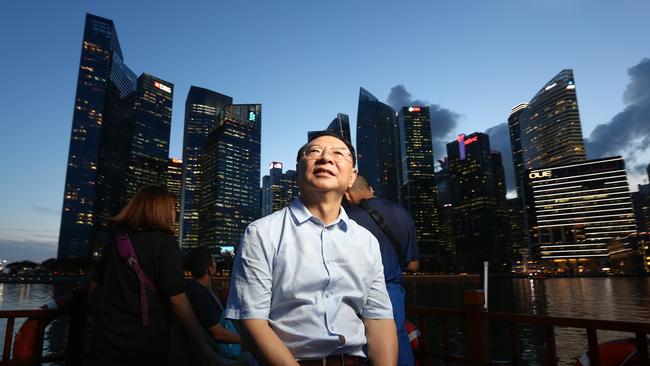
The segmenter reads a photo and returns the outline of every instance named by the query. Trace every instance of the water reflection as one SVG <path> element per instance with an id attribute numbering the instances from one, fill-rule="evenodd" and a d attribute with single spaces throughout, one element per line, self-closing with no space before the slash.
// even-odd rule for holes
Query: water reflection
<path id="1" fill-rule="evenodd" d="M 489 310 L 555 316 L 650 322 L 650 278 L 555 278 L 543 280 L 491 278 L 489 286 Z M 405 285 L 407 292 L 407 305 L 418 306 L 462 308 L 463 290 L 479 287 L 478 280 L 416 279 L 408 279 Z M 586 330 L 567 328 L 556 328 L 556 346 L 560 364 L 573 365 L 576 358 L 587 349 Z M 543 327 L 528 327 L 519 326 L 519 336 L 520 358 L 529 365 L 545 365 L 544 352 L 545 346 Z M 507 361 L 512 359 L 510 340 L 511 331 L 508 325 L 492 321 L 489 325 L 489 335 L 491 343 L 490 354 L 493 359 Z M 462 350 L 464 346 L 459 333 L 463 328 L 463 323 L 450 321 L 450 342 L 458 345 L 457 349 Z M 630 337 L 629 333 L 601 331 L 597 333 L 600 342 L 616 339 Z M 436 334 L 432 337 L 435 344 L 442 345 L 442 335 Z M 428 329 L 434 329 L 440 324 L 430 324 Z"/>

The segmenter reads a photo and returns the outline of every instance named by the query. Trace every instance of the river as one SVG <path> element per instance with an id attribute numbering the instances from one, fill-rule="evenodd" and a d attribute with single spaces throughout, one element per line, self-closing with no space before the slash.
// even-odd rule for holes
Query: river
<path id="1" fill-rule="evenodd" d="M 552 278 L 543 280 L 490 278 L 488 296 L 489 310 L 555 316 L 650 322 L 650 278 L 618 277 L 597 278 Z M 405 280 L 406 298 L 407 305 L 414 306 L 461 308 L 464 290 L 477 287 L 477 279 L 412 277 Z M 27 309 L 37 308 L 53 297 L 71 292 L 71 285 L 19 284 L 0 284 L 0 310 Z M 563 365 L 574 365 L 575 359 L 588 347 L 584 330 L 565 328 L 556 328 L 556 340 L 559 362 Z M 543 350 L 543 334 L 541 328 L 520 328 L 521 358 L 526 365 L 545 365 Z M 490 339 L 495 341 L 490 350 L 492 359 L 510 361 L 506 325 L 489 324 Z M 66 327 L 65 321 L 54 322 L 46 331 L 45 353 L 61 350 L 65 341 Z M 453 321 L 450 325 L 450 343 L 454 352 L 462 353 L 464 346 L 462 324 Z M 631 336 L 629 334 L 612 332 L 598 332 L 599 340 L 603 341 Z M 0 320 L 0 339 L 4 338 L 5 321 Z M 440 336 L 433 335 L 434 341 L 439 343 Z M 22 322 L 16 322 L 18 328 Z"/>

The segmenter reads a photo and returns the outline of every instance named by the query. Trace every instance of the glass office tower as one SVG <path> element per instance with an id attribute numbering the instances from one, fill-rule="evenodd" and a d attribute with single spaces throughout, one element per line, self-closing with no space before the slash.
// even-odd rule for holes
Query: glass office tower
<path id="1" fill-rule="evenodd" d="M 396 119 L 396 113 L 391 107 L 381 102 L 364 88 L 360 88 L 357 121 L 356 143 L 359 173 L 363 176 L 373 188 L 376 196 L 396 202 L 400 202 L 401 175 L 400 166 L 400 137 Z"/>
<path id="2" fill-rule="evenodd" d="M 261 128 L 262 116 L 260 104 L 226 105 L 220 114 L 216 125 L 210 130 L 204 147 L 203 154 L 199 214 L 199 245 L 211 247 L 233 247 L 238 245 L 247 225 L 259 217 L 260 211 L 259 189 L 260 185 L 260 170 Z"/>
<path id="3" fill-rule="evenodd" d="M 222 109 L 233 102 L 231 97 L 203 88 L 191 86 L 186 100 L 183 148 L 183 159 L 184 165 L 181 198 L 181 217 L 179 239 L 184 250 L 193 248 L 198 245 L 199 227 L 199 209 L 201 201 L 200 191 L 201 177 L 203 171 L 202 162 L 204 147 L 209 132 L 217 123 Z"/>
<path id="4" fill-rule="evenodd" d="M 124 132 L 120 129 L 123 123 L 127 123 L 136 80 L 136 76 L 125 64 L 114 24 L 111 20 L 87 14 L 85 22 L 76 92 L 66 176 L 58 251 L 58 259 L 87 258 L 104 236 L 102 232 L 103 219 L 108 215 L 110 202 L 106 197 L 110 188 L 107 182 L 116 167 L 108 166 L 104 163 L 120 157 L 120 150 L 111 150 L 112 146 L 102 145 L 103 141 L 112 139 L 105 134 L 111 130 L 117 134 Z"/>
<path id="5" fill-rule="evenodd" d="M 577 99 L 576 88 L 572 70 L 565 68 L 542 87 L 529 103 L 522 103 L 512 109 L 509 119 L 510 136 L 518 188 L 521 192 L 521 181 L 525 178 L 525 169 L 535 169 L 548 166 L 580 162 L 586 159 Z"/>
<path id="6" fill-rule="evenodd" d="M 166 181 L 166 175 L 168 166 L 173 94 L 173 84 L 151 75 L 145 73 L 138 78 L 136 95 L 134 99 L 133 116 L 129 133 L 130 137 L 128 165 L 126 172 L 125 203 L 145 185 L 164 185 Z"/>
<path id="7" fill-rule="evenodd" d="M 452 230 L 456 252 L 456 265 L 458 271 L 480 272 L 483 267 L 483 261 L 489 261 L 492 271 L 504 271 L 510 263 L 510 255 L 511 249 L 509 233 L 510 225 L 506 200 L 506 191 L 504 171 L 500 152 L 491 151 L 489 136 L 483 133 L 474 133 L 469 135 L 460 134 L 456 140 L 447 144 L 449 184 L 452 208 Z"/>
<path id="8" fill-rule="evenodd" d="M 401 146 L 402 198 L 406 207 L 411 214 L 415 223 L 418 243 L 423 254 L 439 257 L 440 230 L 439 226 L 434 173 L 434 159 L 433 155 L 431 126 L 429 112 L 429 107 L 410 106 L 401 108 L 398 118 L 401 140 Z"/>
<path id="9" fill-rule="evenodd" d="M 351 132 L 349 122 L 349 116 L 342 113 L 338 113 L 336 117 L 332 121 L 324 131 L 332 132 L 351 143 Z M 308 131 L 308 140 L 313 135 L 322 131 Z"/>

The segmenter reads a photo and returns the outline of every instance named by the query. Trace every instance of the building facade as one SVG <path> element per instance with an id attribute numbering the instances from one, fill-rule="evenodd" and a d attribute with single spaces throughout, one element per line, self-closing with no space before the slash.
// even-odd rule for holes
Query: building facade
<path id="1" fill-rule="evenodd" d="M 421 254 L 429 257 L 433 260 L 439 260 L 440 248 L 440 234 L 434 172 L 434 162 L 431 127 L 428 107 L 411 106 L 401 108 L 398 117 L 398 123 L 400 134 L 400 149 L 402 193 L 401 197 L 404 205 L 412 216 L 416 227 L 416 232 Z"/>
<path id="2" fill-rule="evenodd" d="M 351 132 L 349 122 L 349 116 L 342 113 L 338 113 L 336 117 L 332 121 L 325 130 L 336 134 L 347 141 L 351 143 Z M 321 131 L 308 131 L 308 140 L 313 135 Z"/>
<path id="3" fill-rule="evenodd" d="M 359 172 L 373 188 L 376 196 L 395 202 L 400 202 L 401 183 L 401 164 L 399 128 L 397 124 L 395 111 L 389 106 L 381 102 L 364 88 L 360 88 L 358 108 L 356 137 L 357 159 Z"/>
<path id="4" fill-rule="evenodd" d="M 225 105 L 219 116 L 217 123 L 209 132 L 203 152 L 199 213 L 199 245 L 211 248 L 222 247 L 233 247 L 238 245 L 247 225 L 259 217 L 260 213 L 259 189 L 260 185 L 260 158 L 262 113 L 260 104 Z"/>
<path id="5" fill-rule="evenodd" d="M 283 164 L 280 162 L 272 162 L 269 166 L 269 175 L 265 175 L 262 180 L 263 182 L 261 192 L 261 216 L 266 216 L 289 205 L 294 198 L 298 196 L 299 188 L 297 184 L 297 179 L 296 172 L 292 170 L 283 171 Z"/>
<path id="6" fill-rule="evenodd" d="M 115 157 L 119 157 L 119 151 L 109 150 L 113 147 L 101 143 L 108 138 L 107 131 L 117 131 L 124 115 L 129 113 L 130 100 L 135 89 L 136 76 L 125 64 L 114 24 L 111 20 L 87 14 L 83 37 L 68 158 L 58 250 L 58 259 L 89 257 L 105 237 L 104 222 L 110 211 L 110 200 L 105 196 L 111 193 L 108 182 L 111 178 L 111 167 L 101 162 L 102 158 L 106 162 Z"/>
<path id="7" fill-rule="evenodd" d="M 527 214 L 531 231 L 531 239 L 534 257 L 552 268 L 569 271 L 596 270 L 606 262 L 608 256 L 607 245 L 612 239 L 629 235 L 636 231 L 636 225 L 624 162 L 620 156 L 604 158 L 545 168 L 528 170 L 526 176 L 527 200 L 530 204 Z"/>
<path id="8" fill-rule="evenodd" d="M 182 179 L 183 169 L 182 160 L 177 158 L 170 158 L 168 161 L 166 179 L 165 187 L 176 197 L 176 221 L 174 225 L 174 233 L 177 238 L 179 234 L 179 230 L 180 204 L 180 198 L 182 183 Z"/>
<path id="9" fill-rule="evenodd" d="M 481 133 L 474 133 L 469 135 L 460 134 L 456 140 L 447 144 L 449 184 L 452 208 L 452 232 L 456 256 L 456 267 L 458 271 L 478 272 L 482 270 L 484 261 L 488 261 L 492 272 L 508 270 L 511 260 L 510 222 L 506 200 L 505 176 L 500 153 L 490 149 L 489 135 Z"/>
<path id="10" fill-rule="evenodd" d="M 622 274 L 645 275 L 650 273 L 650 232 L 637 232 L 624 237 L 613 239 L 608 245 L 608 253 L 611 266 L 611 271 L 616 274 Z"/>
<path id="11" fill-rule="evenodd" d="M 201 202 L 200 188 L 203 170 L 202 163 L 204 148 L 209 131 L 214 128 L 218 121 L 221 112 L 226 105 L 231 105 L 233 101 L 231 97 L 203 88 L 191 86 L 186 100 L 183 148 L 183 155 L 182 159 L 184 164 L 181 197 L 181 210 L 179 240 L 184 250 L 189 250 L 199 245 L 199 209 Z"/>
<path id="12" fill-rule="evenodd" d="M 134 100 L 133 115 L 129 131 L 130 140 L 127 144 L 129 151 L 126 174 L 122 179 L 126 178 L 125 196 L 123 202 L 125 203 L 144 186 L 151 185 L 165 185 L 168 167 L 173 95 L 173 84 L 151 75 L 145 73 L 138 78 L 136 94 Z"/>

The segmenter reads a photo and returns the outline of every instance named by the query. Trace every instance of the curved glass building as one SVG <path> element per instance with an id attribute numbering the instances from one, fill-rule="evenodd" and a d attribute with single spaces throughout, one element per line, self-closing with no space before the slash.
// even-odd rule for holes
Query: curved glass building
<path id="1" fill-rule="evenodd" d="M 399 129 L 396 122 L 396 112 L 389 106 L 381 102 L 364 88 L 360 88 L 357 121 L 356 145 L 358 158 L 358 168 L 360 173 L 374 189 L 376 196 L 396 202 L 400 201 L 400 146 Z"/>
<path id="2" fill-rule="evenodd" d="M 525 169 L 534 169 L 546 166 L 567 164 L 580 162 L 586 159 L 577 100 L 576 89 L 572 69 L 564 69 L 543 86 L 530 101 L 519 117 L 523 163 Z"/>

